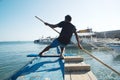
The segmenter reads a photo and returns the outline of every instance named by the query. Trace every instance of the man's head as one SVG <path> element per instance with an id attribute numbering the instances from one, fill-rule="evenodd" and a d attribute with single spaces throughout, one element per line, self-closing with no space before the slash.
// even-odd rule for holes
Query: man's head
<path id="1" fill-rule="evenodd" d="M 66 21 L 70 22 L 72 19 L 70 15 L 66 15 L 65 17 L 65 21 Z"/>

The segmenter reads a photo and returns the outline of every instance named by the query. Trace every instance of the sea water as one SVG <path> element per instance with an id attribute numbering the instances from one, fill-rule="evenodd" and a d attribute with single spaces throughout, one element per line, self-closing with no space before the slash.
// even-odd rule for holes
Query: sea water
<path id="1" fill-rule="evenodd" d="M 41 50 L 45 48 L 46 45 L 39 44 L 35 44 L 32 42 L 22 42 L 15 41 L 11 42 L 0 42 L 0 80 L 3 80 L 8 78 L 12 75 L 17 71 L 21 69 L 24 66 L 30 61 L 34 58 L 29 57 L 25 57 L 29 54 L 34 53 L 38 54 Z M 115 73 L 94 59 L 89 56 L 81 50 L 80 50 L 77 48 L 66 48 L 65 52 L 63 53 L 68 54 L 74 54 L 79 55 L 83 57 L 84 57 L 85 64 L 86 63 L 91 65 L 91 69 L 97 78 L 99 80 L 120 80 L 120 76 Z M 120 57 L 119 55 L 115 56 L 113 55 L 116 54 L 113 50 L 101 50 L 95 49 L 97 50 L 90 50 L 90 53 L 101 60 L 102 61 L 106 64 L 110 66 L 114 69 L 118 71 L 119 73 L 120 71 Z M 47 52 L 50 53 L 54 53 L 54 54 L 56 53 L 56 49 L 51 49 L 51 50 Z"/>
<path id="2" fill-rule="evenodd" d="M 19 42 L 15 41 L 17 42 L 0 42 L 0 80 L 1 80 L 5 79 L 9 77 L 21 68 L 30 61 L 33 59 L 31 58 L 26 57 L 27 54 L 34 53 L 38 53 L 40 50 L 42 46 L 41 44 L 41 46 L 37 45 L 32 42 Z"/>

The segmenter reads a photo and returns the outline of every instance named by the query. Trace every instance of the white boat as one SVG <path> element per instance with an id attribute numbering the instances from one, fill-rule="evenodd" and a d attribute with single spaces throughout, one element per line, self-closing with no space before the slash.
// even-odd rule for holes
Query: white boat
<path id="1" fill-rule="evenodd" d="M 34 43 L 45 44 L 50 44 L 55 38 L 48 37 L 46 38 L 41 38 L 37 40 L 34 41 Z"/>
<path id="2" fill-rule="evenodd" d="M 96 34 L 91 30 L 93 29 L 83 29 L 85 30 L 81 30 L 77 31 L 78 35 L 80 39 L 81 45 L 85 48 L 90 48 L 90 50 L 92 46 L 93 47 L 92 41 L 93 43 L 95 39 L 95 38 L 92 37 Z M 48 37 L 46 38 L 42 38 L 34 41 L 34 43 L 45 44 L 50 44 L 55 38 Z M 75 45 L 71 43 L 70 44 L 69 43 L 67 47 L 71 48 L 75 47 L 76 49 L 76 45 Z M 75 35 L 73 35 L 74 39 L 73 37 L 71 41 L 75 43 L 76 43 L 76 40 Z"/>
<path id="3" fill-rule="evenodd" d="M 95 37 L 95 33 L 91 30 L 93 29 L 83 29 L 85 30 L 81 30 L 77 31 L 78 36 L 80 40 L 80 42 L 83 47 L 89 49 L 87 48 L 91 49 L 93 47 L 97 47 L 92 43 L 96 41 L 96 38 L 93 37 Z M 74 40 L 73 40 L 74 42 L 76 41 Z M 75 37 L 74 39 L 76 39 Z"/>

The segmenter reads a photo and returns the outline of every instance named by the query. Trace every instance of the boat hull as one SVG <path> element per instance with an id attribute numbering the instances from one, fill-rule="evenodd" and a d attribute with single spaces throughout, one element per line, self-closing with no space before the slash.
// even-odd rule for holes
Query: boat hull
<path id="1" fill-rule="evenodd" d="M 16 73 L 10 78 L 8 79 L 11 80 L 64 80 L 64 61 L 58 57 L 39 57 L 41 58 L 37 58 L 35 59 L 22 69 L 20 70 Z"/>

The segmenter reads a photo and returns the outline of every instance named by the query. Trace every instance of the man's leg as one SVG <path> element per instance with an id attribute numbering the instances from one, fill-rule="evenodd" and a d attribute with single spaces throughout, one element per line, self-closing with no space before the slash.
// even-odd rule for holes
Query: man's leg
<path id="1" fill-rule="evenodd" d="M 60 57 L 63 58 L 64 58 L 64 56 L 63 52 L 65 48 L 63 47 L 59 47 L 61 48 L 61 52 Z"/>
<path id="2" fill-rule="evenodd" d="M 41 56 L 44 52 L 49 50 L 50 48 L 50 46 L 47 46 L 43 51 L 39 53 L 39 56 Z"/>
<path id="3" fill-rule="evenodd" d="M 57 40 L 58 39 L 54 39 L 52 43 L 48 46 L 41 52 L 39 54 L 40 57 L 42 54 L 43 53 L 46 51 L 47 51 L 51 48 L 57 47 L 59 44 Z"/>

